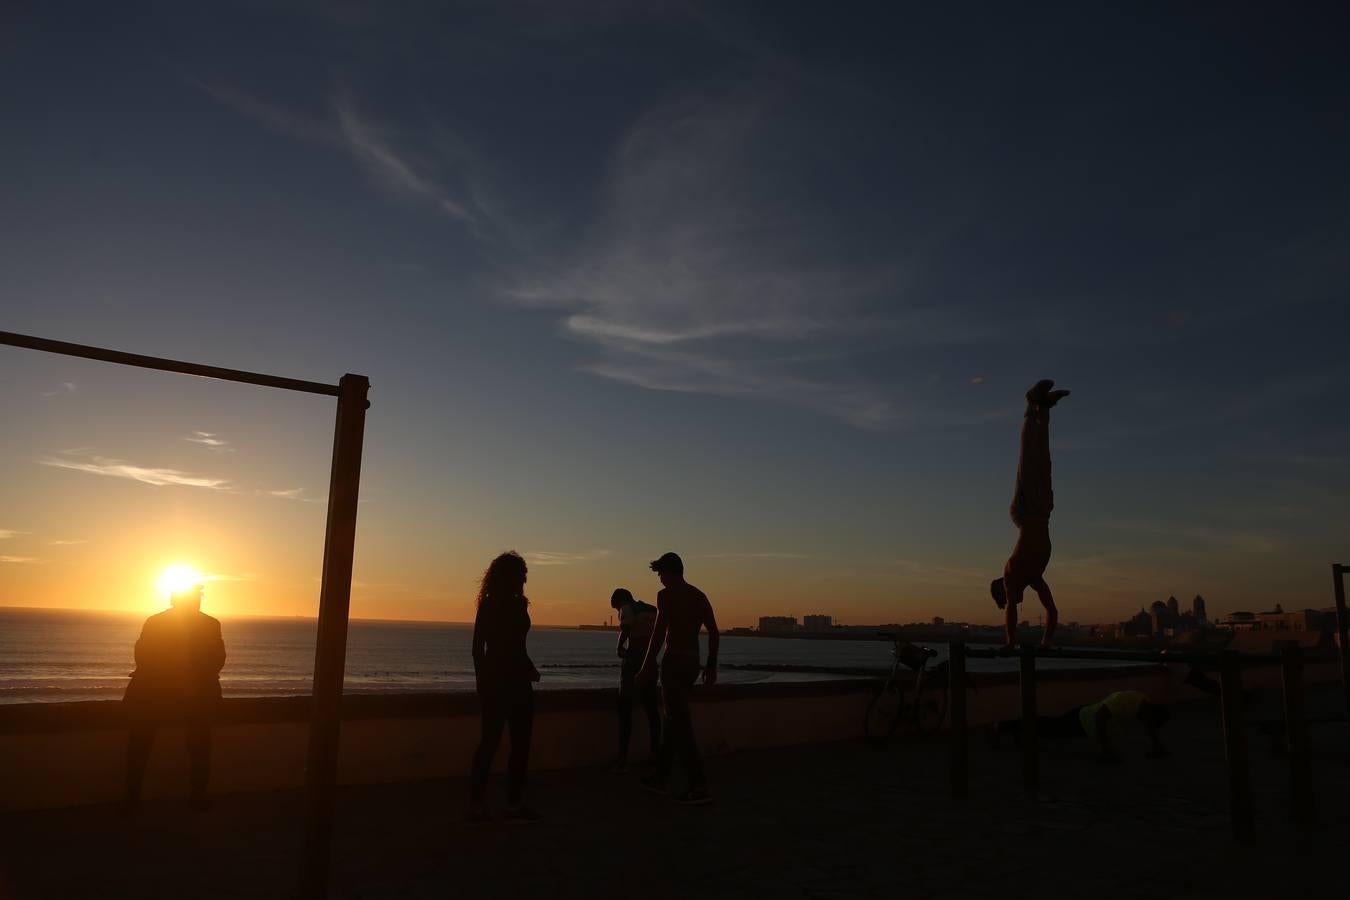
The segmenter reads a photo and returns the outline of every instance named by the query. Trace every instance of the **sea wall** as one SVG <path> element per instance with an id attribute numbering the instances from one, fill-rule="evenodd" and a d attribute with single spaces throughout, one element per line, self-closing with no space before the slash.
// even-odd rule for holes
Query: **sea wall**
<path id="1" fill-rule="evenodd" d="M 0 809 L 26 809 L 103 803 L 118 800 L 124 771 L 125 740 L 119 703 L 102 702 L 0 706 Z M 344 698 L 339 777 L 343 783 L 375 783 L 465 775 L 479 731 L 477 700 L 473 695 L 355 695 Z M 727 685 L 699 689 L 694 714 L 700 744 L 709 755 L 780 745 L 860 739 L 866 706 L 877 682 L 865 679 L 814 683 Z M 211 792 L 219 794 L 301 786 L 308 735 L 309 698 L 225 700 L 215 729 Z M 615 692 L 606 690 L 539 691 L 530 767 L 537 771 L 600 765 L 612 758 L 616 741 Z M 1098 671 L 1069 670 L 1042 672 L 1038 680 L 1040 712 L 1053 714 L 1120 689 L 1140 689 L 1161 700 L 1204 699 L 1160 666 L 1142 666 Z M 1017 675 L 972 675 L 968 697 L 969 723 L 974 726 L 1018 714 Z M 188 775 L 182 732 L 169 729 L 159 734 L 145 788 L 148 797 L 183 795 Z M 1266 668 L 1245 672 L 1246 686 L 1271 688 L 1279 685 L 1279 670 Z M 1308 682 L 1338 679 L 1335 664 L 1309 665 Z M 633 748 L 641 750 L 645 741 L 645 719 L 637 712 Z"/>

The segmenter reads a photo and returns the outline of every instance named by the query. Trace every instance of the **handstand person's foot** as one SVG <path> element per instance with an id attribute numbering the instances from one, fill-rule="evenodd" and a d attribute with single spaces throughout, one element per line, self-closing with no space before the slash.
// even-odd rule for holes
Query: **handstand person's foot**
<path id="1" fill-rule="evenodd" d="M 1043 410 L 1047 410 L 1053 407 L 1062 399 L 1071 393 L 1067 390 L 1053 390 L 1055 382 L 1049 378 L 1039 381 L 1027 392 L 1026 397 L 1029 406 Z"/>

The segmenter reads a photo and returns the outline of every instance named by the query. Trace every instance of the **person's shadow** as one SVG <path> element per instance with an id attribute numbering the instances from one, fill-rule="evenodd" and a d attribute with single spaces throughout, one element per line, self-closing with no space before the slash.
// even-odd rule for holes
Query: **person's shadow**
<path id="1" fill-rule="evenodd" d="M 204 809 L 210 804 L 207 796 L 211 751 L 210 727 L 221 698 L 219 675 L 226 658 L 219 620 L 200 612 L 202 587 L 198 585 L 172 595 L 170 609 L 147 618 L 135 647 L 135 669 L 122 700 L 128 728 L 127 767 L 123 807 L 130 812 L 139 806 L 144 776 L 157 729 L 164 726 L 185 726 L 191 769 L 190 799 L 194 809 Z"/>

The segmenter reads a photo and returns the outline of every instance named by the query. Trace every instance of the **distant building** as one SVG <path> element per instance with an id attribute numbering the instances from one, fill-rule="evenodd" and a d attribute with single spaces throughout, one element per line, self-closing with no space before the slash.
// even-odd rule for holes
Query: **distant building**
<path id="1" fill-rule="evenodd" d="M 832 630 L 833 624 L 831 615 L 805 615 L 803 618 L 803 630 L 809 632 L 820 632 Z"/>
<path id="2" fill-rule="evenodd" d="M 945 624 L 945 619 L 940 616 L 934 616 L 932 622 L 933 626 L 941 626 Z"/>
<path id="3" fill-rule="evenodd" d="M 1235 631 L 1255 629 L 1257 623 L 1255 614 L 1247 611 L 1233 611 L 1224 621 L 1224 625 L 1229 628 Z"/>
<path id="4" fill-rule="evenodd" d="M 1311 609 L 1287 612 L 1277 605 L 1276 611 L 1256 613 L 1257 627 L 1265 630 L 1295 632 L 1311 632 L 1330 630 L 1334 627 L 1334 614 Z"/>
<path id="5" fill-rule="evenodd" d="M 1203 597 L 1197 594 L 1193 599 L 1192 604 L 1192 614 L 1199 624 L 1207 624 L 1208 620 L 1205 601 Z"/>
<path id="6" fill-rule="evenodd" d="M 765 616 L 759 618 L 758 630 L 762 633 L 790 633 L 797 630 L 797 621 L 795 617 L 789 616 Z"/>
<path id="7" fill-rule="evenodd" d="M 1179 601 L 1175 596 L 1169 596 L 1166 605 L 1170 615 L 1175 618 L 1180 616 Z"/>

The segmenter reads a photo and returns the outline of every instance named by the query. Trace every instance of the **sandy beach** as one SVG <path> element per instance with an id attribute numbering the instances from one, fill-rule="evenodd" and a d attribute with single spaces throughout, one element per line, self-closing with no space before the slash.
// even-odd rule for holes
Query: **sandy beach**
<path id="1" fill-rule="evenodd" d="M 1042 791 L 1029 798 L 1021 788 L 1016 748 L 991 749 L 978 731 L 971 736 L 971 798 L 960 804 L 948 798 L 943 739 L 909 739 L 880 751 L 856 741 L 750 750 L 716 756 L 709 762 L 716 804 L 702 808 L 681 808 L 641 792 L 636 774 L 614 775 L 595 768 L 539 773 L 531 793 L 545 820 L 533 826 L 468 826 L 462 819 L 468 784 L 459 778 L 341 789 L 332 894 L 337 897 L 703 897 L 1037 897 L 1049 892 L 1086 897 L 1309 897 L 1330 880 L 1325 867 L 1350 834 L 1350 726 L 1314 725 L 1311 743 L 1321 825 L 1301 838 L 1289 818 L 1286 761 L 1271 755 L 1256 729 L 1250 737 L 1258 842 L 1246 848 L 1231 842 L 1217 710 L 1211 703 L 1178 704 L 1167 741 L 1176 755 L 1170 760 L 1148 760 L 1137 750 L 1119 767 L 1100 766 L 1081 742 L 1045 748 Z M 213 811 L 194 817 L 176 800 L 157 800 L 136 818 L 123 818 L 110 806 L 6 814 L 1 898 L 69 898 L 109 896 L 234 898 L 290 896 L 296 881 L 301 799 L 297 790 L 220 796 Z M 1319 689 L 1318 707 L 1334 708 L 1336 692 Z M 77 847 L 82 864 L 67 862 Z"/>

